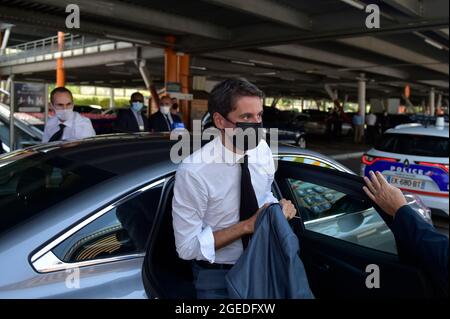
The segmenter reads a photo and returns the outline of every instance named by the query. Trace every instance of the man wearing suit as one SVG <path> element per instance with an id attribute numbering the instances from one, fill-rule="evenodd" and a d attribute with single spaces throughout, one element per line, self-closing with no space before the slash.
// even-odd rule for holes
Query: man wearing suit
<path id="1" fill-rule="evenodd" d="M 370 199 L 378 205 L 381 209 L 392 217 L 393 221 L 390 227 L 393 234 L 396 240 L 397 246 L 401 246 L 404 257 L 413 262 L 424 270 L 428 274 L 435 285 L 441 289 L 447 297 L 449 288 L 448 284 L 449 242 L 447 236 L 437 232 L 433 226 L 429 224 L 408 205 L 405 198 L 399 189 L 389 184 L 380 172 L 370 172 L 371 179 L 364 177 L 367 187 L 362 187 Z"/>
<path id="2" fill-rule="evenodd" d="M 184 124 L 179 116 L 175 114 L 171 114 L 171 110 L 172 104 L 171 98 L 169 96 L 165 96 L 160 99 L 159 111 L 151 115 L 149 119 L 149 125 L 150 131 L 155 132 L 167 132 L 171 131 L 176 128 L 183 128 Z"/>
<path id="3" fill-rule="evenodd" d="M 135 132 L 148 132 L 149 128 L 148 125 L 148 121 L 142 110 L 144 106 L 144 98 L 142 94 L 138 92 L 136 92 L 131 95 L 130 102 L 130 108 L 125 110 L 120 110 L 115 124 L 114 128 L 116 132 L 122 132 L 126 133 Z"/>

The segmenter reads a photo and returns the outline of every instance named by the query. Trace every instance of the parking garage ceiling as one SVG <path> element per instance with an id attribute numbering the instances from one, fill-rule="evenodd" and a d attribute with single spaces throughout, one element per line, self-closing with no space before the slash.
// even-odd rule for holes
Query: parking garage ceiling
<path id="1" fill-rule="evenodd" d="M 75 33 L 105 39 L 121 39 L 143 46 L 162 48 L 168 45 L 167 36 L 175 36 L 175 49 L 192 55 L 191 74 L 217 80 L 231 76 L 241 76 L 255 82 L 270 95 L 282 95 L 326 97 L 324 84 L 328 84 L 343 94 L 356 95 L 358 77 L 363 73 L 367 79 L 368 95 L 399 97 L 406 83 L 410 84 L 414 97 L 425 97 L 431 86 L 448 96 L 449 59 L 448 54 L 449 0 L 245 0 L 151 0 L 116 0 L 110 1 L 74 0 L 0 0 L 0 23 L 13 23 L 10 46 L 54 35 L 57 30 L 74 33 L 65 28 L 66 4 L 75 3 L 80 6 L 81 26 Z M 68 81 L 74 83 L 89 83 L 115 86 L 126 85 L 144 85 L 135 64 L 129 61 L 120 65 L 112 66 L 101 65 L 69 69 L 67 76 Z M 366 17 L 365 6 L 373 3 L 378 5 L 381 11 L 380 29 L 368 29 L 365 24 Z M 163 55 L 147 61 L 154 80 L 163 82 Z M 53 80 L 53 72 L 43 71 L 25 75 L 30 79 Z"/>

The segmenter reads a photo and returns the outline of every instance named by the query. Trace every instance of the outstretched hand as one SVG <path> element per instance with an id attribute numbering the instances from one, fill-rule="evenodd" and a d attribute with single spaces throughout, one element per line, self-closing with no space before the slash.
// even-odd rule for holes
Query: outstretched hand
<path id="1" fill-rule="evenodd" d="M 390 215 L 394 217 L 397 211 L 403 206 L 407 204 L 406 199 L 401 191 L 401 190 L 389 184 L 381 173 L 377 171 L 376 173 L 370 171 L 370 175 L 371 179 L 364 177 L 367 186 L 364 186 L 363 189 L 369 198 L 374 202 L 385 212 Z"/>

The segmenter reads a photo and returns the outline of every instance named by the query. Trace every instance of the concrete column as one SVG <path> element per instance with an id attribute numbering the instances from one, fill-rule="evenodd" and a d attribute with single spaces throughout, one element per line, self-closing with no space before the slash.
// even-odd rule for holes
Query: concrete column
<path id="1" fill-rule="evenodd" d="M 436 109 L 435 100 L 435 89 L 433 88 L 431 88 L 429 95 L 429 103 L 430 115 L 433 116 L 435 115 L 435 107 Z"/>
<path id="2" fill-rule="evenodd" d="M 11 90 L 12 81 L 14 76 L 15 75 L 10 75 L 6 81 L 5 86 L 5 91 L 10 92 Z M 9 95 L 10 96 L 5 96 L 3 103 L 8 104 L 9 104 L 11 100 L 11 96 Z"/>
<path id="3" fill-rule="evenodd" d="M 0 55 L 3 55 L 8 43 L 11 30 L 11 28 L 7 28 L 4 33 L 2 37 L 1 45 L 0 50 Z"/>
<path id="4" fill-rule="evenodd" d="M 438 94 L 438 96 L 436 104 L 436 114 L 441 115 L 442 115 L 442 94 L 440 94 L 442 93 Z"/>
<path id="5" fill-rule="evenodd" d="M 62 54 L 64 49 L 64 32 L 58 32 L 58 50 L 60 55 L 57 59 L 56 87 L 64 87 L 65 85 L 65 76 L 64 63 Z"/>
<path id="6" fill-rule="evenodd" d="M 179 69 L 180 71 L 179 77 L 181 82 L 182 89 L 182 93 L 188 94 L 189 90 L 190 62 L 190 55 L 184 54 L 179 57 L 180 61 Z M 179 101 L 180 109 L 183 117 L 183 121 L 187 126 L 190 130 L 191 121 L 190 112 L 191 114 L 190 101 L 186 100 Z"/>
<path id="7" fill-rule="evenodd" d="M 48 120 L 49 102 L 49 96 L 48 87 L 49 89 L 48 83 L 45 83 L 44 90 L 45 91 L 44 98 L 44 121 L 46 125 Z"/>
<path id="8" fill-rule="evenodd" d="M 115 105 L 113 104 L 115 104 L 114 97 L 115 96 L 114 93 L 114 88 L 112 88 L 114 87 L 110 88 L 110 95 L 109 108 L 112 109 L 113 109 Z"/>
<path id="9" fill-rule="evenodd" d="M 9 102 L 10 110 L 10 122 L 9 141 L 9 145 L 10 151 L 16 150 L 15 145 L 15 136 L 14 117 L 15 105 L 14 97 L 15 99 L 14 81 L 14 77 L 12 74 L 7 81 L 10 81 L 10 104 Z"/>
<path id="10" fill-rule="evenodd" d="M 363 122 L 365 122 L 366 104 L 366 82 L 365 75 L 362 73 L 358 79 L 358 107 L 359 105 L 358 111 L 359 115 L 363 118 Z"/>
<path id="11" fill-rule="evenodd" d="M 177 82 L 178 76 L 178 57 L 174 50 L 173 51 L 173 47 L 169 46 L 170 47 L 165 48 L 165 76 L 164 81 L 165 85 L 169 82 Z M 169 37 L 167 38 L 170 43 L 175 43 L 175 38 L 173 37 Z"/>

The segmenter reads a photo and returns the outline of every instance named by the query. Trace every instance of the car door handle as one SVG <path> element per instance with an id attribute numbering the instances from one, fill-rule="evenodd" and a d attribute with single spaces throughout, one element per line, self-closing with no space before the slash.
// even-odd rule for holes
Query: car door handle
<path id="1" fill-rule="evenodd" d="M 330 266 L 327 264 L 322 264 L 318 266 L 319 271 L 324 272 L 324 273 L 329 271 L 330 270 Z"/>
<path id="2" fill-rule="evenodd" d="M 323 273 L 328 272 L 330 270 L 330 266 L 327 264 L 323 263 L 317 264 L 319 263 L 314 263 L 313 266 L 318 270 Z"/>

